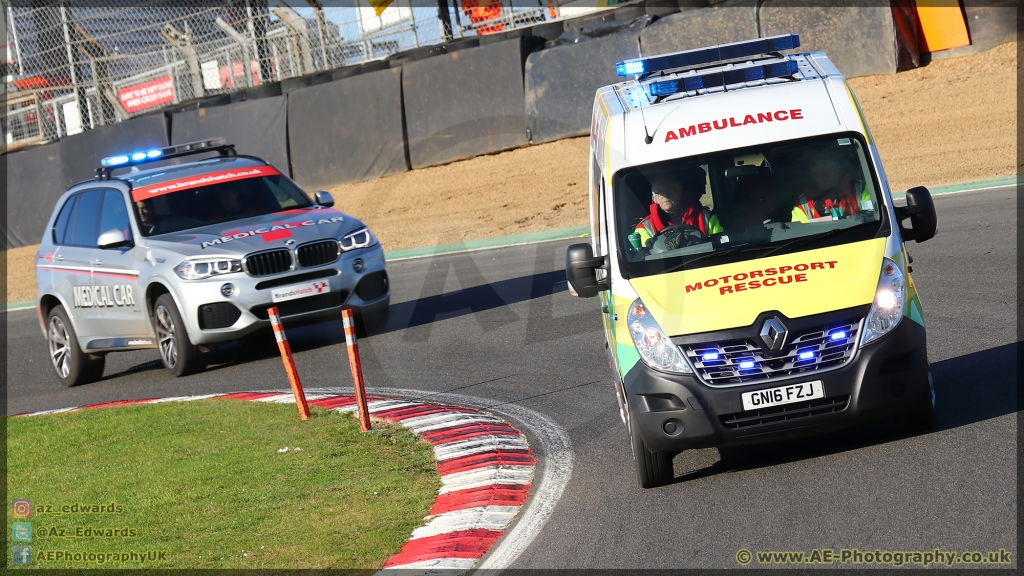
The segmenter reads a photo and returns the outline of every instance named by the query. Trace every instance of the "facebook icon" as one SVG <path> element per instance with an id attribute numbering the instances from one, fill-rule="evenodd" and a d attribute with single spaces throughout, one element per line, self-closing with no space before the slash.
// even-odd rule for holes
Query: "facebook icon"
<path id="1" fill-rule="evenodd" d="M 31 557 L 32 550 L 31 546 L 12 546 L 12 563 L 16 565 L 26 565 L 31 563 Z"/>

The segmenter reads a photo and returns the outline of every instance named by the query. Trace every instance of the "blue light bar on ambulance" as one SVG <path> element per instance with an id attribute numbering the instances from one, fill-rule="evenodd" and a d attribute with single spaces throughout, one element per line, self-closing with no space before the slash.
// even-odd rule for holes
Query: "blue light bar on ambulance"
<path id="1" fill-rule="evenodd" d="M 203 152 L 216 151 L 233 154 L 233 147 L 222 138 L 215 138 L 206 140 L 175 145 L 147 150 L 138 151 L 127 154 L 121 154 L 101 159 L 101 167 L 96 174 L 102 179 L 108 177 L 112 169 L 124 167 Z"/>
<path id="2" fill-rule="evenodd" d="M 660 71 L 695 66 L 794 49 L 800 46 L 799 37 L 796 33 L 714 46 L 625 61 L 617 63 L 616 68 L 618 76 L 648 75 Z"/>
<path id="3" fill-rule="evenodd" d="M 798 64 L 794 61 L 784 61 L 765 65 L 744 66 L 700 75 L 687 76 L 670 80 L 656 81 L 645 86 L 652 98 L 684 92 L 762 80 L 793 75 L 798 72 Z"/>

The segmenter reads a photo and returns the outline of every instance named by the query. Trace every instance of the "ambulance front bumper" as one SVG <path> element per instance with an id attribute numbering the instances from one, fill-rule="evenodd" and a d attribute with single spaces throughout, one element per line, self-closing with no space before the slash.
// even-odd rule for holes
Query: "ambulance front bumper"
<path id="1" fill-rule="evenodd" d="M 725 447 L 773 441 L 817 434 L 874 419 L 910 411 L 930 394 L 925 328 L 904 317 L 893 331 L 858 351 L 842 367 L 783 382 L 787 384 L 820 380 L 824 391 L 824 398 L 759 410 L 744 410 L 741 393 L 780 387 L 784 383 L 776 381 L 726 388 L 713 388 L 702 383 L 696 376 L 668 374 L 656 371 L 639 362 L 622 378 L 626 397 L 647 449 L 656 452 L 713 447 Z"/>

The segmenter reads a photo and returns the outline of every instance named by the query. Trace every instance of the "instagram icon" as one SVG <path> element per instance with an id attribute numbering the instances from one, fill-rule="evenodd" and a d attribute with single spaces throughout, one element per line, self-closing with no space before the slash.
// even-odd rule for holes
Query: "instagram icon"
<path id="1" fill-rule="evenodd" d="M 14 499 L 12 502 L 12 516 L 15 518 L 31 518 L 32 505 L 31 500 L 27 499 Z"/>

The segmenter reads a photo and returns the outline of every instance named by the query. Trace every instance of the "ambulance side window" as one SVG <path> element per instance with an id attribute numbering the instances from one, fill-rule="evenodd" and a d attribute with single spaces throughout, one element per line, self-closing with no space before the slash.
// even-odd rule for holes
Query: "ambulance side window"
<path id="1" fill-rule="evenodd" d="M 58 245 L 65 244 L 65 237 L 71 217 L 74 211 L 74 207 L 80 195 L 74 195 L 66 202 L 56 220 L 53 229 L 53 242 Z"/>

